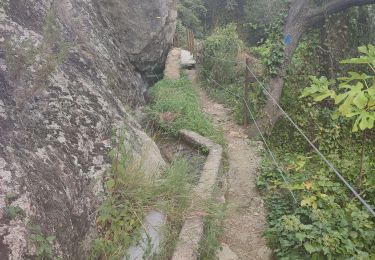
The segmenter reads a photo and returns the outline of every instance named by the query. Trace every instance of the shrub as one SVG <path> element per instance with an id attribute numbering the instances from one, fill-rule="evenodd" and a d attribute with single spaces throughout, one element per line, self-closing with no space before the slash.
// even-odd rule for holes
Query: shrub
<path id="1" fill-rule="evenodd" d="M 239 72 L 235 63 L 231 62 L 237 60 L 239 54 L 243 48 L 244 44 L 239 37 L 236 26 L 235 24 L 230 24 L 225 27 L 218 28 L 215 32 L 204 41 L 203 54 L 202 67 L 201 74 L 204 80 L 212 78 L 221 84 L 229 84 L 238 81 Z"/>

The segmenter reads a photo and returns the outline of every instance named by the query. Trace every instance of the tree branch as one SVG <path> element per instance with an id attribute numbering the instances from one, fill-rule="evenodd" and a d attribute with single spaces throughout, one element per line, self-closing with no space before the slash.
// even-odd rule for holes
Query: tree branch
<path id="1" fill-rule="evenodd" d="M 360 6 L 370 4 L 375 4 L 375 0 L 333 0 L 331 1 L 330 1 L 325 5 L 324 6 L 312 9 L 308 14 L 308 26 L 311 26 L 315 24 L 324 20 L 326 15 L 330 15 L 344 10 L 348 8 L 356 6 Z"/>

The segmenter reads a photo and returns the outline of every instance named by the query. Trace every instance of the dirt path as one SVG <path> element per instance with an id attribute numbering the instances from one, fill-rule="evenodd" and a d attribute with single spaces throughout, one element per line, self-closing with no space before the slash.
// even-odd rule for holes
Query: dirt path
<path id="1" fill-rule="evenodd" d="M 228 144 L 228 152 L 230 167 L 227 177 L 228 187 L 228 192 L 226 195 L 226 200 L 228 207 L 226 217 L 224 223 L 224 233 L 221 239 L 222 243 L 222 249 L 218 254 L 218 260 L 233 260 L 237 259 L 246 260 L 256 260 L 271 259 L 272 252 L 267 246 L 262 234 L 265 228 L 266 220 L 266 212 L 263 201 L 255 185 L 257 173 L 259 168 L 261 158 L 256 154 L 261 144 L 253 143 L 247 138 L 245 129 L 235 123 L 230 115 L 230 111 L 221 104 L 217 103 L 208 97 L 204 90 L 196 84 L 196 71 L 188 71 L 188 75 L 198 88 L 204 111 L 208 114 L 212 116 L 216 125 L 222 127 Z"/>

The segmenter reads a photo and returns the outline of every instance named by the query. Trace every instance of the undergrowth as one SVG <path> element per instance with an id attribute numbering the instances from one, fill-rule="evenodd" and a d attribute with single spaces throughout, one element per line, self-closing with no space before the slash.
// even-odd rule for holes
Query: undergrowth
<path id="1" fill-rule="evenodd" d="M 238 34 L 235 24 L 230 24 L 224 27 L 221 27 L 214 31 L 204 42 L 203 47 L 201 63 L 199 68 L 201 80 L 209 95 L 214 98 L 227 107 L 232 111 L 234 118 L 236 122 L 242 124 L 244 119 L 244 110 L 245 108 L 243 100 L 244 96 L 244 86 L 246 66 L 243 64 L 246 55 L 244 45 Z M 246 99 L 252 110 L 256 113 L 265 101 L 264 97 L 259 88 L 255 88 L 251 85 Z M 251 66 L 257 67 L 257 64 L 251 64 Z M 241 56 L 243 56 L 241 61 Z"/>
<path id="2" fill-rule="evenodd" d="M 189 197 L 196 176 L 191 174 L 192 170 L 187 160 L 179 159 L 175 161 L 157 178 L 146 176 L 144 172 L 137 166 L 133 162 L 131 154 L 127 153 L 122 137 L 120 140 L 112 152 L 112 165 L 110 174 L 105 184 L 106 192 L 106 197 L 98 209 L 97 214 L 97 230 L 98 236 L 92 243 L 90 255 L 90 259 L 122 259 L 125 257 L 127 248 L 138 241 L 144 216 L 149 210 L 154 209 L 162 211 L 168 217 L 168 223 L 165 232 L 165 245 L 161 255 L 166 256 L 170 254 L 173 244 L 176 240 L 181 224 L 181 220 L 185 210 L 188 205 Z M 162 257 L 159 259 L 166 259 Z"/>
<path id="3" fill-rule="evenodd" d="M 282 259 L 373 259 L 375 251 L 374 243 L 375 239 L 374 222 L 360 203 L 353 199 L 345 186 L 337 180 L 336 176 L 326 168 L 316 155 L 311 153 L 306 156 L 296 153 L 282 155 L 284 151 L 279 150 L 278 154 L 282 161 L 289 184 L 285 183 L 278 172 L 269 160 L 265 159 L 262 166 L 262 173 L 257 182 L 258 187 L 264 192 L 266 204 L 269 211 L 268 218 L 268 225 L 265 235 L 276 256 Z M 291 197 L 290 190 L 295 194 L 296 202 Z M 334 159 L 333 164 L 338 162 Z"/>
<path id="4" fill-rule="evenodd" d="M 265 235 L 276 256 L 281 259 L 375 259 L 375 222 L 363 205 L 356 199 L 350 191 L 311 148 L 286 119 L 280 119 L 268 139 L 269 143 L 285 173 L 289 183 L 287 185 L 268 159 L 264 160 L 261 175 L 258 180 L 258 186 L 264 193 L 269 212 L 268 217 L 268 225 Z M 364 134 L 352 132 L 354 120 L 348 117 L 337 117 L 336 103 L 327 101 L 319 104 L 309 100 L 299 98 L 302 91 L 295 90 L 303 84 L 308 87 L 308 75 L 321 69 L 316 63 L 309 63 L 316 55 L 316 51 L 309 46 L 315 46 L 306 42 L 300 46 L 295 55 L 291 70 L 287 78 L 281 103 L 288 113 L 303 130 L 319 149 L 371 206 L 375 205 L 375 180 L 374 176 L 375 162 L 374 132 L 369 130 Z M 296 201 L 291 198 L 290 191 L 294 193 Z M 363 143 L 363 136 L 367 137 L 368 141 Z M 306 64 L 303 68 L 294 64 Z"/>
<path id="5" fill-rule="evenodd" d="M 225 144 L 222 132 L 214 127 L 211 119 L 207 115 L 202 112 L 197 91 L 187 77 L 185 76 L 178 80 L 162 80 L 157 83 L 152 90 L 154 101 L 151 107 L 151 110 L 154 117 L 164 131 L 174 136 L 178 135 L 179 130 L 186 129 L 194 131 L 220 144 Z"/>
<path id="6" fill-rule="evenodd" d="M 202 240 L 200 244 L 199 253 L 199 258 L 197 259 L 204 260 L 215 260 L 217 252 L 221 245 L 219 239 L 222 234 L 223 230 L 223 222 L 225 215 L 225 204 L 218 203 L 218 201 L 214 199 L 210 199 L 212 200 L 208 201 L 206 207 L 207 211 L 207 215 L 205 219 L 204 226 L 204 232 Z"/>
<path id="7" fill-rule="evenodd" d="M 30 233 L 29 237 L 31 242 L 34 244 L 35 248 L 35 259 L 39 260 L 52 259 L 60 259 L 59 257 L 55 256 L 53 249 L 53 241 L 57 238 L 54 236 L 45 236 L 42 232 L 41 227 L 38 225 L 29 224 L 28 228 Z"/>

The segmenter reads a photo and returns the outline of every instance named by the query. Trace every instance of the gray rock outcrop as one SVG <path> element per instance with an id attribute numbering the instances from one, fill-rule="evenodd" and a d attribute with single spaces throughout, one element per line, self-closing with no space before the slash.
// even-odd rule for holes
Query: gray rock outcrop
<path id="1" fill-rule="evenodd" d="M 153 174 L 165 164 L 157 147 L 132 118 L 129 112 L 135 107 L 144 104 L 148 85 L 163 69 L 166 56 L 174 35 L 176 16 L 175 0 L 10 0 L 0 0 L 0 7 L 0 259 L 26 259 L 35 254 L 35 244 L 30 241 L 30 225 L 39 226 L 44 236 L 54 235 L 54 255 L 63 259 L 86 259 L 87 244 L 95 229 L 95 215 L 102 188 L 101 182 L 110 166 L 111 136 L 119 129 L 125 129 L 125 145 L 135 156 L 149 174 Z"/>

